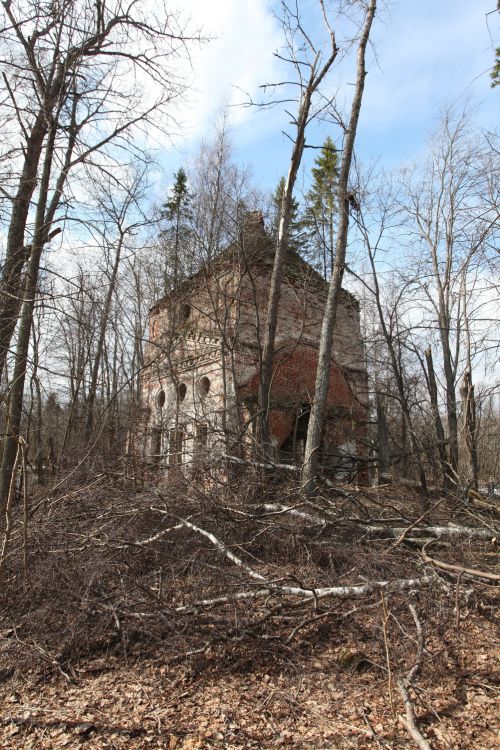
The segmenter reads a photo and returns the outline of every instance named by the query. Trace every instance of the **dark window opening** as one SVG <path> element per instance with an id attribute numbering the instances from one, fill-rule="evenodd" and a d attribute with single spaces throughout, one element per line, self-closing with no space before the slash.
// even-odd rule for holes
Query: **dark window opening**
<path id="1" fill-rule="evenodd" d="M 178 428 L 169 430 L 169 463 L 170 467 L 179 467 L 182 463 L 184 433 L 182 428 Z"/>
<path id="2" fill-rule="evenodd" d="M 201 398 L 203 398 L 208 394 L 210 387 L 210 381 L 208 377 L 204 376 L 199 380 L 198 385 L 198 391 Z"/>
<path id="3" fill-rule="evenodd" d="M 153 428 L 152 433 L 151 454 L 153 459 L 157 461 L 161 459 L 162 436 L 162 432 L 160 428 Z"/>
<path id="4" fill-rule="evenodd" d="M 165 402 L 165 393 L 162 389 L 158 394 L 156 400 L 157 405 L 160 409 L 164 406 Z"/>
<path id="5" fill-rule="evenodd" d="M 179 402 L 181 402 L 185 399 L 187 391 L 187 387 L 185 383 L 180 383 L 178 386 L 177 390 L 178 398 Z"/>
<path id="6" fill-rule="evenodd" d="M 180 311 L 179 320 L 181 324 L 187 321 L 191 313 L 191 306 L 187 303 L 182 305 Z"/>

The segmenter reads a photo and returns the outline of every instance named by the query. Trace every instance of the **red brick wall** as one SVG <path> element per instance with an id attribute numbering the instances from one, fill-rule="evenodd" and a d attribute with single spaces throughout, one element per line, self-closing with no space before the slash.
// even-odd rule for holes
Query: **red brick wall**
<path id="1" fill-rule="evenodd" d="M 314 394 L 318 355 L 318 351 L 314 346 L 298 345 L 293 351 L 275 358 L 275 368 L 271 393 L 271 404 L 273 408 L 269 420 L 269 426 L 272 434 L 280 445 L 289 434 L 295 419 L 294 407 L 311 402 Z M 365 411 L 342 372 L 333 362 L 330 369 L 328 398 L 327 403 L 329 407 L 335 407 L 352 416 L 353 421 L 363 420 Z M 243 398 L 256 397 L 258 393 L 260 377 L 257 371 L 250 381 L 238 390 Z"/>

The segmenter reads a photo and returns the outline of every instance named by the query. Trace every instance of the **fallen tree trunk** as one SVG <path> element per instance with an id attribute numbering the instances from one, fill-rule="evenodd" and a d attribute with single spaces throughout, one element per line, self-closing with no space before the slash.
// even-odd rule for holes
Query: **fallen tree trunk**
<path id="1" fill-rule="evenodd" d="M 412 536 L 433 537 L 461 537 L 475 539 L 494 540 L 496 536 L 496 530 L 472 527 L 452 526 L 430 526 L 420 527 L 416 526 L 406 527 L 396 527 L 371 524 L 355 519 L 356 526 L 362 529 L 364 533 L 375 536 L 384 535 L 392 537 L 398 537 L 404 535 L 410 527 Z M 288 506 L 278 503 L 266 503 L 258 507 L 263 511 L 274 515 L 289 514 L 318 525 L 323 525 L 333 522 L 331 518 L 321 516 L 296 509 L 300 506 Z"/>
<path id="2" fill-rule="evenodd" d="M 412 527 L 411 532 L 412 536 L 442 537 L 463 538 L 491 540 L 496 539 L 496 532 L 492 530 L 472 527 L 446 526 L 429 526 L 425 527 Z M 406 529 L 402 527 L 378 526 L 365 524 L 362 522 L 359 524 L 365 533 L 372 535 L 386 534 L 395 537 L 405 533 Z"/>
<path id="3" fill-rule="evenodd" d="M 327 597 L 346 598 L 366 596 L 377 590 L 398 591 L 430 584 L 436 579 L 432 576 L 390 581 L 378 581 L 370 582 L 360 585 L 351 585 L 331 587 L 308 587 L 281 585 L 268 580 L 265 576 L 253 569 L 236 555 L 213 533 L 186 520 L 181 519 L 180 524 L 175 529 L 182 525 L 209 540 L 216 549 L 251 578 L 265 584 L 265 588 L 248 592 L 239 592 L 231 596 L 225 596 L 204 600 L 177 608 L 173 611 L 181 612 L 202 607 L 211 606 L 233 602 L 239 599 L 247 599 L 278 594 L 284 596 L 299 597 L 316 601 Z M 171 515 L 165 510 L 151 506 L 151 510 L 166 515 Z"/>
<path id="4" fill-rule="evenodd" d="M 428 575 L 416 578 L 387 581 L 373 581 L 364 584 L 322 588 L 308 588 L 276 585 L 269 584 L 266 588 L 250 591 L 236 592 L 235 594 L 197 601 L 193 603 L 174 608 L 175 613 L 184 613 L 219 605 L 232 604 L 236 601 L 256 599 L 278 595 L 283 595 L 303 598 L 306 601 L 316 601 L 327 598 L 347 599 L 352 598 L 362 598 L 378 591 L 390 593 L 428 586 L 436 581 L 436 576 Z"/>

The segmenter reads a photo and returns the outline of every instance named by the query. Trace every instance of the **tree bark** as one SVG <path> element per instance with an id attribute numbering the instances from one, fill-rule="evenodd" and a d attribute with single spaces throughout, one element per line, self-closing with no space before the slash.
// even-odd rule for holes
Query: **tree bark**
<path id="1" fill-rule="evenodd" d="M 464 426 L 465 442 L 467 453 L 470 486 L 477 491 L 478 485 L 478 462 L 477 439 L 476 410 L 476 400 L 470 371 L 465 371 L 461 391 L 464 420 Z"/>
<path id="2" fill-rule="evenodd" d="M 3 515 L 9 494 L 9 490 L 19 442 L 22 412 L 24 387 L 35 301 L 37 290 L 40 261 L 46 237 L 46 210 L 57 128 L 54 122 L 47 139 L 35 219 L 34 236 L 26 278 L 25 292 L 17 341 L 16 354 L 11 388 L 9 396 L 9 407 L 7 417 L 7 429 L 0 473 L 0 515 Z"/>
<path id="3" fill-rule="evenodd" d="M 28 215 L 31 199 L 37 183 L 38 169 L 40 159 L 47 130 L 45 113 L 40 111 L 36 119 L 25 147 L 25 157 L 18 188 L 13 204 L 0 283 L 0 381 L 4 369 L 12 337 L 17 323 L 19 306 L 22 295 L 22 274 L 26 261 L 25 234 Z"/>
<path id="4" fill-rule="evenodd" d="M 355 92 L 345 139 L 337 192 L 337 197 L 339 212 L 339 221 L 333 274 L 330 281 L 328 295 L 323 319 L 318 360 L 318 365 L 314 397 L 309 423 L 302 476 L 303 491 L 307 495 L 313 491 L 318 472 L 319 454 L 326 411 L 329 385 L 329 378 L 333 347 L 333 338 L 345 262 L 349 222 L 348 183 L 355 140 L 366 76 L 365 62 L 366 50 L 372 24 L 376 10 L 376 0 L 370 0 L 367 10 L 358 48 Z"/>
<path id="5" fill-rule="evenodd" d="M 333 31 L 329 28 L 331 47 L 330 55 L 318 71 L 319 53 L 310 67 L 310 75 L 305 87 L 301 87 L 301 96 L 296 124 L 296 134 L 287 177 L 285 183 L 280 210 L 277 243 L 271 279 L 262 353 L 259 397 L 261 414 L 258 426 L 258 441 L 265 454 L 269 451 L 268 416 L 270 401 L 274 354 L 280 296 L 284 262 L 286 254 L 292 207 L 293 191 L 305 144 L 305 134 L 310 115 L 310 110 L 313 96 L 333 64 L 338 52 Z"/>
<path id="6" fill-rule="evenodd" d="M 458 469 L 458 424 L 457 409 L 455 387 L 455 374 L 453 369 L 451 348 L 450 347 L 450 325 L 448 313 L 445 309 L 445 304 L 441 292 L 438 294 L 440 313 L 439 314 L 439 330 L 442 348 L 446 390 L 446 400 L 449 440 L 449 462 L 453 471 L 456 480 L 456 473 Z"/>
<path id="7" fill-rule="evenodd" d="M 439 456 L 443 477 L 443 485 L 445 489 L 449 487 L 451 478 L 450 475 L 448 458 L 446 448 L 446 438 L 438 407 L 438 391 L 433 362 L 432 351 L 429 346 L 425 352 L 427 368 L 428 388 L 430 397 L 436 435 Z"/>

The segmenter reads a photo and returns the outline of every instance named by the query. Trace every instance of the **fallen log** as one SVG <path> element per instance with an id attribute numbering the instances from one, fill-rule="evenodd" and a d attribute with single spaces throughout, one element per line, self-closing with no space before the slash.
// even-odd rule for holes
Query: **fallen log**
<path id="1" fill-rule="evenodd" d="M 423 587 L 436 582 L 436 576 L 428 575 L 416 578 L 387 581 L 374 581 L 359 585 L 349 585 L 345 586 L 309 589 L 298 587 L 275 585 L 270 584 L 268 587 L 251 591 L 236 592 L 235 594 L 217 597 L 210 599 L 200 600 L 193 603 L 174 608 L 174 612 L 179 613 L 194 612 L 201 608 L 206 608 L 219 605 L 232 604 L 236 601 L 256 599 L 280 595 L 304 598 L 306 602 L 312 602 L 331 597 L 340 599 L 361 598 L 380 590 L 390 593 Z"/>
<path id="2" fill-rule="evenodd" d="M 461 537 L 473 539 L 496 540 L 496 532 L 489 529 L 455 526 L 430 526 L 420 527 L 412 525 L 408 527 L 379 526 L 355 519 L 356 526 L 362 528 L 364 533 L 377 536 L 384 534 L 391 537 L 400 537 L 406 535 L 410 530 L 413 536 L 432 537 L 438 538 L 443 536 L 452 538 Z M 297 509 L 297 506 L 288 506 L 278 503 L 267 503 L 258 507 L 264 512 L 275 515 L 288 514 L 298 517 L 317 525 L 325 525 L 332 522 L 332 519 Z"/>
<path id="3" fill-rule="evenodd" d="M 424 527 L 413 527 L 411 530 L 412 536 L 434 537 L 437 538 L 443 537 L 459 538 L 480 539 L 492 541 L 496 541 L 496 532 L 489 529 L 485 529 L 473 527 L 445 526 L 428 526 Z M 407 529 L 400 527 L 379 526 L 366 524 L 362 522 L 358 524 L 366 534 L 373 535 L 387 534 L 392 537 L 397 537 L 405 533 Z"/>

